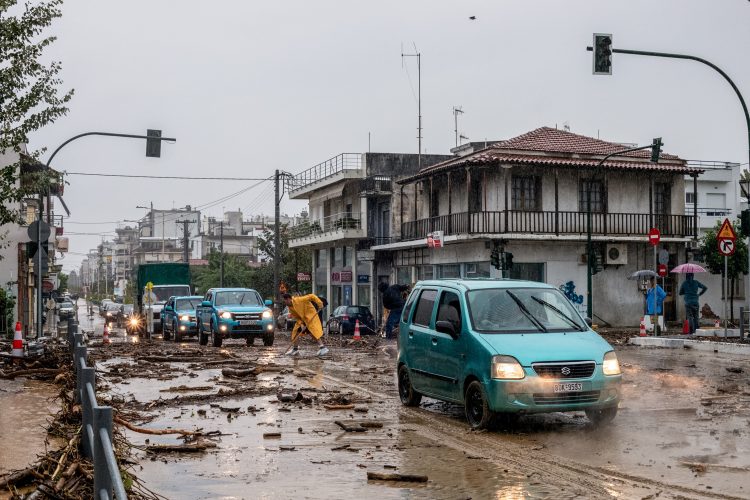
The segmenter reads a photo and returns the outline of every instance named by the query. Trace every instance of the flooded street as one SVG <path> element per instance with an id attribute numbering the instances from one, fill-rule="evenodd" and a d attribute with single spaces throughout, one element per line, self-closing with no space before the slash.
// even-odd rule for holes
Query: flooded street
<path id="1" fill-rule="evenodd" d="M 181 343 L 139 340 L 116 330 L 111 345 L 98 348 L 94 354 L 109 396 L 130 424 L 148 429 L 201 430 L 204 436 L 194 440 L 173 435 L 147 435 L 122 428 L 133 446 L 138 463 L 134 471 L 148 488 L 168 498 L 347 498 L 353 490 L 362 498 L 656 498 L 750 498 L 746 477 L 750 463 L 750 389 L 745 375 L 750 369 L 749 361 L 726 355 L 625 347 L 618 349 L 625 376 L 625 397 L 616 420 L 608 427 L 595 429 L 582 413 L 523 416 L 511 426 L 490 432 L 470 432 L 461 407 L 426 399 L 418 409 L 401 406 L 395 386 L 395 347 L 366 336 L 363 345 L 331 340 L 331 354 L 322 360 L 314 357 L 315 348 L 308 343 L 298 359 L 281 356 L 289 339 L 280 333 L 274 347 L 245 346 L 244 341 L 230 341 L 222 348 L 200 347 L 194 338 Z M 368 480 L 368 472 L 428 476 L 423 483 Z M 201 451 L 174 453 L 145 448 L 161 445 L 187 445 L 198 442 Z M 256 376 L 241 373 L 251 367 L 263 367 Z"/>

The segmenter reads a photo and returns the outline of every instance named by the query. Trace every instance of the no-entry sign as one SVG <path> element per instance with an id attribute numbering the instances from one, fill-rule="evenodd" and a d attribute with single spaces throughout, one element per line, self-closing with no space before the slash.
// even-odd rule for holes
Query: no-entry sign
<path id="1" fill-rule="evenodd" d="M 658 276 L 662 277 L 666 277 L 667 275 L 667 265 L 665 264 L 659 264 L 657 274 L 658 272 Z"/>
<path id="2" fill-rule="evenodd" d="M 650 245 L 656 246 L 660 241 L 660 231 L 656 228 L 651 228 L 648 235 Z"/>

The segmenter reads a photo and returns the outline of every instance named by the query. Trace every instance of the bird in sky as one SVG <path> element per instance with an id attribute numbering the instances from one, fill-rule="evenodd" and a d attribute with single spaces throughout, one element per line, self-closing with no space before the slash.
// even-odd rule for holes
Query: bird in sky
<path id="1" fill-rule="evenodd" d="M 470 16 L 469 19 L 472 20 L 476 20 L 476 16 Z"/>

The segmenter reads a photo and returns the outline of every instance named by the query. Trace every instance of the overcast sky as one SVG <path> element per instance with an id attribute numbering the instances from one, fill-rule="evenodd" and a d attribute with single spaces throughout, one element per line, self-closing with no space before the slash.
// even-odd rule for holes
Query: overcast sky
<path id="1" fill-rule="evenodd" d="M 126 2 L 68 0 L 52 30 L 59 38 L 47 55 L 62 62 L 64 85 L 76 89 L 68 116 L 32 136 L 31 148 L 54 147 L 73 135 L 90 130 L 135 133 L 156 127 L 179 141 L 164 145 L 161 159 L 145 158 L 143 141 L 89 137 L 68 146 L 56 157 L 53 168 L 70 171 L 170 175 L 267 177 L 277 168 L 296 173 L 341 152 L 366 152 L 370 132 L 373 152 L 416 152 L 416 61 L 411 57 L 402 68 L 401 50 L 422 52 L 423 149 L 429 153 L 447 153 L 454 143 L 452 106 L 463 106 L 459 129 L 472 140 L 508 138 L 541 126 L 569 125 L 573 132 L 624 142 L 647 143 L 662 135 L 666 151 L 685 158 L 747 162 L 747 132 L 738 99 L 719 75 L 699 63 L 615 54 L 612 77 L 591 76 L 591 33 L 612 32 L 615 47 L 691 54 L 706 58 L 727 71 L 750 101 L 750 4 L 747 0 L 507 1 L 246 1 L 130 0 Z M 205 205 L 254 183 L 248 182 L 138 180 L 71 176 L 64 197 L 73 214 L 65 224 L 72 253 L 63 260 L 66 272 L 78 266 L 85 252 L 100 242 L 102 236 L 74 234 L 112 232 L 118 220 L 140 218 L 146 211 L 134 207 L 154 202 L 155 208 Z M 212 216 L 240 208 L 249 215 L 273 212 L 272 184 L 267 183 L 205 211 Z M 305 204 L 285 201 L 281 211 L 298 214 Z"/>

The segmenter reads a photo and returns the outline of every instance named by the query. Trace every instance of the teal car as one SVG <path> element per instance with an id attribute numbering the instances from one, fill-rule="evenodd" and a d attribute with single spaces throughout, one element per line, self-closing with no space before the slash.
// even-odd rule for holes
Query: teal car
<path id="1" fill-rule="evenodd" d="M 224 338 L 245 338 L 248 345 L 253 345 L 255 338 L 262 338 L 264 346 L 272 346 L 274 341 L 275 327 L 273 312 L 269 308 L 272 304 L 271 300 L 264 302 L 257 291 L 247 288 L 214 288 L 208 290 L 202 301 L 196 309 L 196 318 L 200 345 L 207 345 L 210 336 L 213 347 L 221 347 Z"/>
<path id="2" fill-rule="evenodd" d="M 196 307 L 202 302 L 202 296 L 174 296 L 169 298 L 162 309 L 161 318 L 163 336 L 164 340 L 168 340 L 172 339 L 176 342 L 180 342 L 185 336 L 190 336 L 197 335 Z"/>
<path id="3" fill-rule="evenodd" d="M 464 405 L 466 417 L 472 428 L 488 428 L 501 416 L 529 413 L 583 411 L 594 424 L 609 423 L 616 415 L 621 393 L 621 371 L 614 349 L 594 331 L 559 290 L 546 284 L 524 281 L 487 279 L 483 280 L 439 280 L 418 282 L 409 296 L 400 321 L 397 381 L 400 399 L 407 406 L 419 406 L 422 395 Z"/>

